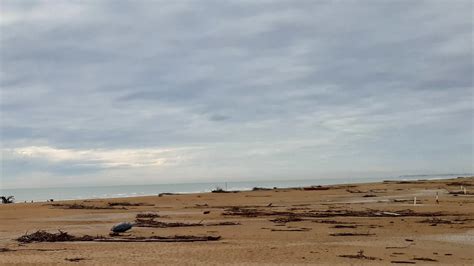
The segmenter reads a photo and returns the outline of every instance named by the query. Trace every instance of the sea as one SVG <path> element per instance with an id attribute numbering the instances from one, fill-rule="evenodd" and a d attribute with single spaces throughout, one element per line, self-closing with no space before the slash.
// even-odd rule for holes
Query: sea
<path id="1" fill-rule="evenodd" d="M 386 180 L 409 180 L 454 178 L 460 176 L 472 176 L 472 174 L 443 174 L 441 175 L 410 175 L 391 177 L 376 177 L 364 178 L 365 177 L 343 178 L 310 179 L 298 180 L 280 180 L 221 182 L 191 183 L 163 184 L 131 185 L 109 186 L 99 186 L 40 188 L 0 189 L 0 195 L 9 196 L 11 195 L 15 197 L 15 202 L 43 202 L 50 199 L 59 200 L 67 200 L 90 199 L 132 197 L 157 195 L 161 193 L 176 193 L 180 194 L 210 192 L 216 188 L 220 188 L 231 191 L 237 190 L 242 191 L 252 190 L 254 187 L 267 188 L 285 188 L 324 185 L 376 182 Z"/>

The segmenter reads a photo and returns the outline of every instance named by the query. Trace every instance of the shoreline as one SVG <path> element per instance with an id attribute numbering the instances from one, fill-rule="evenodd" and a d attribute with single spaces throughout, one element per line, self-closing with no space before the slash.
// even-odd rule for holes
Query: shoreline
<path id="1" fill-rule="evenodd" d="M 91 186 L 83 187 L 69 187 L 39 188 L 13 189 L 6 189 L 0 190 L 0 196 L 15 196 L 16 198 L 16 203 L 47 202 L 51 199 L 58 201 L 68 201 L 94 199 L 109 199 L 128 198 L 150 196 L 154 196 L 162 193 L 189 194 L 209 193 L 219 185 L 223 185 L 227 182 L 206 183 L 189 183 L 167 184 L 139 185 L 107 186 L 103 186 L 95 187 Z M 286 180 L 269 181 L 229 182 L 231 186 L 228 190 L 243 191 L 252 191 L 253 188 L 258 187 L 271 189 L 278 186 L 269 185 L 269 183 L 279 184 L 287 182 L 296 183 L 301 183 L 301 185 L 291 186 L 279 186 L 280 189 L 287 189 L 308 186 L 331 186 L 357 184 L 368 184 L 391 181 L 391 182 L 406 181 L 420 181 L 425 180 L 429 181 L 460 178 L 465 177 L 454 174 L 452 176 L 428 175 L 414 175 L 409 178 L 404 177 L 399 179 L 395 178 L 352 178 L 356 180 L 346 179 L 335 179 L 332 183 L 330 179 L 320 179 Z M 57 196 L 58 190 L 72 191 L 94 189 L 98 189 L 98 194 L 101 189 L 116 188 L 123 189 L 132 188 L 131 192 L 120 191 L 121 193 L 108 192 L 103 195 L 92 195 L 78 196 L 71 198 Z M 26 199 L 21 197 L 17 199 L 14 192 L 34 192 L 37 191 L 51 191 L 47 196 L 36 196 L 39 198 L 32 198 Z M 160 187 L 186 186 L 195 185 L 206 186 L 206 189 L 187 191 L 165 190 Z M 147 192 L 133 191 L 136 187 L 146 188 L 155 187 L 157 191 Z M 254 186 L 241 187 L 233 185 L 242 183 L 253 184 Z M 430 176 L 436 177 L 426 178 Z"/>

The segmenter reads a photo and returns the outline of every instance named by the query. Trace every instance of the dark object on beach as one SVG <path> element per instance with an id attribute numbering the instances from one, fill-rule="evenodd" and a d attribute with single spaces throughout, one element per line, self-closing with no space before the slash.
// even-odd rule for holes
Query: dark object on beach
<path id="1" fill-rule="evenodd" d="M 197 223 L 192 223 L 172 222 L 168 222 L 156 221 L 153 219 L 138 219 L 137 217 L 135 225 L 133 226 L 140 227 L 148 227 L 159 228 L 180 227 L 184 227 L 205 226 L 219 226 L 236 225 L 240 225 L 240 223 L 236 222 L 225 222 L 205 223 L 207 224 L 201 222 Z"/>
<path id="2" fill-rule="evenodd" d="M 26 234 L 16 239 L 17 241 L 21 243 L 44 242 L 55 242 L 78 241 L 93 241 L 94 239 L 101 238 L 100 236 L 94 237 L 87 235 L 81 236 L 83 237 L 78 237 L 71 235 L 66 232 L 65 232 L 58 230 L 60 232 L 56 233 L 49 233 L 41 230 L 31 234 Z"/>
<path id="3" fill-rule="evenodd" d="M 77 257 L 73 258 L 65 258 L 66 261 L 73 262 L 78 262 L 82 260 L 85 260 L 85 258 Z"/>
<path id="4" fill-rule="evenodd" d="M 5 196 L 1 196 L 0 199 L 1 199 L 3 204 L 10 204 L 14 202 L 14 196 L 10 196 L 6 197 Z"/>
<path id="5" fill-rule="evenodd" d="M 8 248 L 0 248 L 0 252 L 10 252 L 15 251 L 17 250 L 13 250 Z"/>
<path id="6" fill-rule="evenodd" d="M 229 193 L 229 191 L 227 191 L 220 187 L 216 187 L 215 189 L 210 192 L 215 193 Z"/>
<path id="7" fill-rule="evenodd" d="M 270 188 L 256 187 L 255 187 L 251 190 L 254 191 L 262 191 L 273 190 Z"/>
<path id="8" fill-rule="evenodd" d="M 434 259 L 423 257 L 414 257 L 413 260 L 428 261 L 432 262 L 436 262 L 439 261 Z"/>
<path id="9" fill-rule="evenodd" d="M 99 206 L 95 206 L 78 204 L 74 203 L 75 204 L 53 204 L 50 206 L 65 209 L 98 209 L 96 210 L 103 209 L 122 209 L 120 210 L 127 209 L 123 207 L 121 208 L 116 208 L 109 206 L 105 206 L 103 207 Z"/>
<path id="10" fill-rule="evenodd" d="M 165 237 L 160 236 L 142 237 L 111 238 L 100 236 L 93 237 L 93 236 L 86 235 L 79 237 L 60 231 L 56 234 L 43 231 L 38 231 L 31 234 L 26 234 L 20 237 L 16 240 L 21 243 L 44 242 L 65 242 L 84 241 L 107 242 L 184 242 L 207 241 L 216 241 L 220 239 L 220 236 L 204 236 L 182 235 L 169 236 Z"/>
<path id="11" fill-rule="evenodd" d="M 166 195 L 166 196 L 175 195 L 179 195 L 175 193 L 161 193 L 157 195 L 159 196 L 157 197 L 162 197 Z"/>
<path id="12" fill-rule="evenodd" d="M 391 261 L 391 263 L 396 264 L 416 264 L 416 262 L 408 261 L 403 261 L 393 260 L 395 261 Z"/>
<path id="13" fill-rule="evenodd" d="M 124 222 L 117 224 L 112 227 L 111 230 L 112 232 L 117 233 L 122 233 L 127 231 L 131 229 L 132 229 L 133 225 L 132 223 Z"/>
<path id="14" fill-rule="evenodd" d="M 290 216 L 292 215 L 285 217 L 281 217 L 270 220 L 271 221 L 275 223 L 281 223 L 296 222 L 301 221 L 304 219 L 294 216 Z"/>
<path id="15" fill-rule="evenodd" d="M 203 214 L 209 214 L 211 212 L 209 211 L 204 211 Z"/>
<path id="16" fill-rule="evenodd" d="M 359 250 L 357 254 L 358 255 L 339 255 L 339 257 L 343 257 L 347 258 L 358 259 L 375 260 L 382 260 L 379 258 L 367 256 L 364 255 L 364 251 L 363 250 Z"/>
<path id="17" fill-rule="evenodd" d="M 160 215 L 156 213 L 150 212 L 146 213 L 140 213 L 136 215 L 137 220 L 138 219 L 143 218 L 156 218 L 160 217 Z"/>
<path id="18" fill-rule="evenodd" d="M 329 187 L 323 187 L 319 185 L 317 186 L 305 187 L 302 189 L 306 191 L 319 190 L 327 190 L 331 188 Z"/>
<path id="19" fill-rule="evenodd" d="M 333 228 L 338 228 L 336 229 L 347 228 L 357 228 L 357 226 L 355 225 L 344 225 L 338 224 L 332 227 Z"/>
<path id="20" fill-rule="evenodd" d="M 49 202 L 54 202 L 54 199 L 49 199 Z"/>
<path id="21" fill-rule="evenodd" d="M 362 197 L 378 197 L 375 195 L 371 194 L 367 194 Z"/>

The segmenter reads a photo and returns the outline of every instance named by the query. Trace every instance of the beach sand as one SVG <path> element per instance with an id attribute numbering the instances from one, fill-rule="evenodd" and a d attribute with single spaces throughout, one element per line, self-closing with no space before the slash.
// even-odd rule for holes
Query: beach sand
<path id="1" fill-rule="evenodd" d="M 0 264 L 46 263 L 55 264 L 128 264 L 132 263 L 151 264 L 204 264 L 208 265 L 237 264 L 253 265 L 278 264 L 387 264 L 404 262 L 414 264 L 474 264 L 474 177 L 441 180 L 393 182 L 316 187 L 311 189 L 279 189 L 229 193 L 212 193 L 152 196 L 131 198 L 68 201 L 48 203 L 24 203 L 0 205 Z M 62 242 L 20 243 L 13 239 L 38 230 L 56 233 L 60 230 L 76 236 L 89 235 L 118 239 L 138 237 L 186 235 L 203 236 L 222 236 L 217 241 L 165 243 L 103 242 L 92 241 L 80 242 Z M 164 222 L 200 223 L 196 226 L 159 228 L 155 227 L 135 227 L 121 236 L 109 236 L 110 229 L 114 224 L 125 221 L 133 222 L 137 214 L 151 212 L 161 215 L 153 220 Z M 112 209 L 68 209 L 73 203 L 84 206 L 108 207 L 110 203 L 117 203 Z M 467 188 L 467 195 L 448 193 L 460 191 L 462 185 Z M 234 222 L 238 225 L 211 225 L 218 222 Z M 436 203 L 436 192 L 439 196 L 439 204 Z M 413 205 L 413 198 L 417 197 L 417 204 Z M 141 206 L 122 206 L 120 205 L 135 204 Z"/>

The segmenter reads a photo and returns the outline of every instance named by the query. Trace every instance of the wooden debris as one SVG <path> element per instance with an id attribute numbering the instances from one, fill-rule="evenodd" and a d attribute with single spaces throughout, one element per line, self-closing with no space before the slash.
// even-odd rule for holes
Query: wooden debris
<path id="1" fill-rule="evenodd" d="M 86 205 L 74 203 L 75 204 L 53 204 L 50 206 L 63 209 L 86 209 L 93 210 L 112 209 L 118 209 L 122 210 L 126 209 L 125 207 L 119 208 L 117 208 L 109 206 L 98 206 Z"/>
<path id="2" fill-rule="evenodd" d="M 252 217 L 271 216 L 286 216 L 309 217 L 319 218 L 330 217 L 391 217 L 395 216 L 400 217 L 428 217 L 439 216 L 456 215 L 440 212 L 418 212 L 408 209 L 395 212 L 391 212 L 375 210 L 356 211 L 350 210 L 338 210 L 332 209 L 324 211 L 293 212 L 285 211 L 276 211 L 234 206 L 235 207 L 225 209 L 223 215 Z"/>
<path id="3" fill-rule="evenodd" d="M 137 214 L 137 217 L 135 221 L 135 227 L 149 227 L 158 228 L 179 227 L 183 227 L 204 226 L 223 226 L 236 225 L 240 225 L 240 223 L 236 222 L 232 222 L 228 221 L 222 222 L 202 223 L 202 221 L 198 223 L 194 223 L 172 222 L 166 222 L 154 220 L 154 218 L 148 219 L 139 218 Z"/>
<path id="4" fill-rule="evenodd" d="M 439 261 L 437 260 L 425 257 L 414 257 L 413 260 L 426 261 L 435 262 Z"/>
<path id="5" fill-rule="evenodd" d="M 65 258 L 66 261 L 73 262 L 78 262 L 84 260 L 85 260 L 85 258 L 77 257 L 73 258 Z"/>
<path id="6" fill-rule="evenodd" d="M 410 261 L 392 260 L 394 261 L 391 261 L 391 263 L 398 264 L 416 264 L 416 262 Z"/>
<path id="7" fill-rule="evenodd" d="M 290 216 L 292 215 L 285 217 L 281 217 L 269 220 L 275 223 L 281 223 L 296 222 L 301 221 L 304 219 L 294 216 Z"/>
<path id="8" fill-rule="evenodd" d="M 98 239 L 105 238 L 102 236 L 98 236 L 94 237 L 92 236 L 86 235 L 79 237 L 71 235 L 66 232 L 60 231 L 60 229 L 58 233 L 51 233 L 44 231 L 40 230 L 31 234 L 27 234 L 27 233 L 20 237 L 15 240 L 21 243 L 44 242 L 59 242 L 82 241 L 92 241 Z"/>
<path id="9" fill-rule="evenodd" d="M 59 231 L 59 233 L 50 233 L 43 231 L 38 231 L 31 234 L 26 234 L 16 239 L 19 243 L 47 242 L 70 242 L 83 241 L 106 242 L 184 242 L 207 241 L 215 241 L 220 239 L 220 236 L 202 236 L 182 235 L 168 236 L 164 237 L 162 236 L 140 237 L 127 237 L 119 238 L 99 236 L 93 237 L 94 236 L 85 235 L 80 237 L 71 235 L 66 232 Z"/>
<path id="10" fill-rule="evenodd" d="M 357 259 L 374 260 L 382 260 L 382 259 L 375 257 L 365 256 L 363 250 L 359 250 L 361 251 L 358 251 L 357 255 L 339 255 L 339 257 L 349 258 L 353 259 Z"/>
<path id="11" fill-rule="evenodd" d="M 303 190 L 307 191 L 322 190 L 328 190 L 331 188 L 329 187 L 324 187 L 319 185 L 317 186 L 303 187 Z"/>
<path id="12" fill-rule="evenodd" d="M 338 224 L 330 228 L 335 228 L 339 229 L 344 228 L 357 228 L 357 226 L 355 225 L 344 225 Z"/>
<path id="13" fill-rule="evenodd" d="M 156 218 L 160 217 L 160 215 L 156 213 L 152 212 L 147 212 L 149 213 L 140 213 L 136 215 L 137 220 L 138 219 L 151 218 Z"/>

